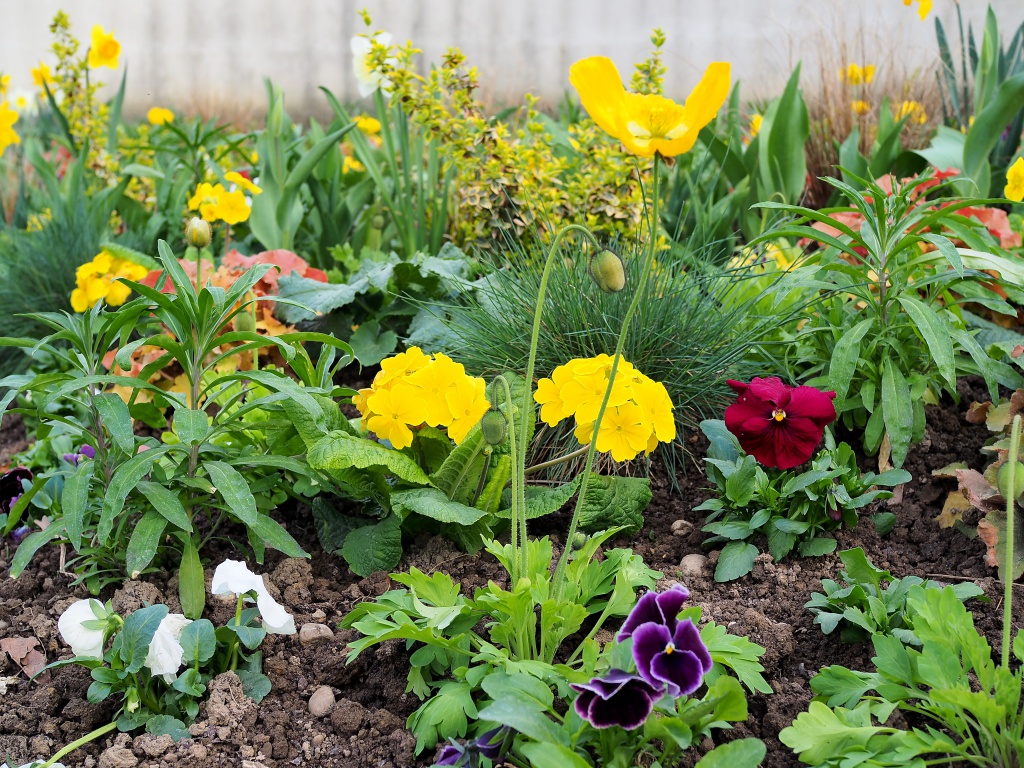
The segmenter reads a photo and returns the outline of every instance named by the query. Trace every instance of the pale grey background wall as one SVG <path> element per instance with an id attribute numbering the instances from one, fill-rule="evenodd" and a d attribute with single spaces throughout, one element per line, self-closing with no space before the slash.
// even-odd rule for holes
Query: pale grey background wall
<path id="1" fill-rule="evenodd" d="M 516 101 L 525 90 L 539 94 L 551 105 L 565 92 L 569 64 L 594 53 L 612 56 L 624 73 L 647 54 L 650 28 L 661 25 L 667 32 L 668 94 L 679 94 L 694 83 L 708 60 L 730 60 L 747 96 L 777 93 L 791 68 L 800 59 L 809 60 L 809 76 L 816 72 L 815 57 L 844 43 L 864 53 L 857 58 L 912 70 L 935 64 L 934 13 L 955 27 L 955 0 L 935 0 L 933 16 L 923 23 L 901 0 L 62 0 L 0 0 L 0 70 L 11 75 L 14 88 L 31 85 L 29 70 L 38 60 L 50 61 L 48 23 L 56 9 L 64 7 L 83 41 L 95 22 L 115 31 L 123 46 L 123 64 L 128 66 L 127 109 L 138 114 L 153 105 L 234 115 L 258 114 L 264 102 L 262 78 L 267 75 L 283 86 L 289 110 L 296 114 L 324 112 L 325 104 L 316 86 L 323 84 L 348 100 L 357 98 L 348 39 L 364 28 L 356 10 L 368 6 L 377 27 L 389 29 L 397 40 L 412 39 L 424 52 L 424 62 L 437 61 L 448 45 L 459 46 L 479 69 L 484 94 L 497 104 Z M 1005 32 L 1024 21 L 1024 0 L 991 0 Z M 980 27 L 988 4 L 982 0 L 960 0 L 963 13 Z M 108 82 L 121 76 L 101 69 Z"/>

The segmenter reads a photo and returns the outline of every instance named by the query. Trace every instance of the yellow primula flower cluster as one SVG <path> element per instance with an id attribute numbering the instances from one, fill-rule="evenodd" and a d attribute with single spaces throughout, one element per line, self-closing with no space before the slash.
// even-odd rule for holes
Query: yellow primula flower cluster
<path id="1" fill-rule="evenodd" d="M 78 267 L 76 274 L 76 286 L 71 295 L 71 304 L 74 312 L 85 312 L 101 300 L 112 306 L 119 306 L 124 304 L 131 292 L 130 287 L 116 280 L 121 277 L 135 281 L 143 279 L 149 272 L 148 268 L 127 260 L 116 257 L 107 250 L 102 250 L 93 260 Z"/>
<path id="2" fill-rule="evenodd" d="M 247 221 L 250 214 L 250 206 L 245 195 L 245 191 L 257 196 L 263 190 L 238 172 L 228 172 L 224 177 L 227 182 L 235 186 L 230 191 L 221 184 L 200 183 L 195 193 L 188 201 L 188 208 L 192 211 L 199 211 L 203 219 L 209 222 L 222 221 L 230 225 Z"/>
<path id="3" fill-rule="evenodd" d="M 361 389 L 352 399 L 361 415 L 363 428 L 390 442 L 395 449 L 411 446 L 414 428 L 424 425 L 446 428 L 448 436 L 457 444 L 461 443 L 490 407 L 485 394 L 485 380 L 467 374 L 463 365 L 442 354 L 425 355 L 419 347 L 410 347 L 407 351 L 381 361 L 381 370 L 375 377 L 370 388 Z"/>
<path id="4" fill-rule="evenodd" d="M 616 374 L 616 379 L 597 437 L 596 450 L 610 454 L 615 461 L 629 461 L 641 453 L 650 454 L 660 442 L 670 443 L 677 437 L 672 401 L 664 385 L 649 378 L 624 359 L 620 359 Z M 592 358 L 576 358 L 555 369 L 550 379 L 540 379 L 534 398 L 541 406 L 541 419 L 552 427 L 571 416 L 575 418 L 576 426 L 574 434 L 581 445 L 589 444 L 593 436 L 594 425 L 609 382 L 612 359 L 610 355 L 602 354 Z"/>
<path id="5" fill-rule="evenodd" d="M 0 154 L 1 156 L 8 146 L 20 143 L 20 137 L 13 127 L 19 118 L 18 112 L 10 107 L 8 101 L 4 100 L 0 100 Z"/>

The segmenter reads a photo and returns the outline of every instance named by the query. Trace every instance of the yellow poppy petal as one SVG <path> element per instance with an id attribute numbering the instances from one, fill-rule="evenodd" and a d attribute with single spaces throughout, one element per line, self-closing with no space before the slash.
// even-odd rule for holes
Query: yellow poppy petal
<path id="1" fill-rule="evenodd" d="M 577 89 L 583 106 L 594 121 L 604 130 L 613 136 L 622 140 L 629 135 L 622 121 L 625 110 L 626 92 L 615 64 L 607 57 L 596 56 L 584 59 L 573 64 L 570 69 L 570 82 Z"/>

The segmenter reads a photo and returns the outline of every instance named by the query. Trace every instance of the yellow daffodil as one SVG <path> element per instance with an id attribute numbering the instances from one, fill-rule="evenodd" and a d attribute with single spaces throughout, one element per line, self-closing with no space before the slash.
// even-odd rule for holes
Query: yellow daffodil
<path id="1" fill-rule="evenodd" d="M 20 137 L 13 127 L 19 118 L 18 112 L 10 108 L 9 103 L 5 100 L 0 103 L 0 154 L 1 156 L 8 146 L 20 143 Z"/>
<path id="2" fill-rule="evenodd" d="M 478 423 L 489 408 L 489 404 L 486 398 L 486 384 L 483 379 L 469 377 L 464 375 L 445 393 L 445 399 L 449 410 L 452 416 L 452 420 L 447 429 L 448 436 L 457 444 L 461 444 L 471 429 Z"/>
<path id="3" fill-rule="evenodd" d="M 118 66 L 121 46 L 112 33 L 106 32 L 102 26 L 97 24 L 91 29 L 91 43 L 88 54 L 88 64 L 90 68 L 108 67 L 115 70 Z"/>
<path id="4" fill-rule="evenodd" d="M 912 122 L 923 125 L 927 122 L 928 117 L 923 107 L 918 101 L 908 100 L 902 102 L 899 108 L 895 114 L 895 119 L 898 121 L 909 115 L 909 122 Z"/>
<path id="5" fill-rule="evenodd" d="M 863 100 L 859 99 L 853 101 L 851 105 L 852 110 L 856 115 L 862 116 L 870 112 L 871 108 L 870 104 Z"/>
<path id="6" fill-rule="evenodd" d="M 53 81 L 51 69 L 44 62 L 40 61 L 38 68 L 31 68 L 31 74 L 33 83 L 41 92 L 45 93 L 44 85 L 50 87 Z"/>
<path id="7" fill-rule="evenodd" d="M 758 134 L 761 128 L 763 121 L 763 116 L 759 114 L 756 114 L 751 117 L 749 125 L 749 134 L 751 139 L 755 138 Z"/>
<path id="8" fill-rule="evenodd" d="M 932 0 L 917 0 L 918 4 L 918 12 L 920 20 L 924 21 L 932 9 Z M 903 4 L 908 7 L 912 5 L 913 0 L 903 0 Z"/>
<path id="9" fill-rule="evenodd" d="M 232 171 L 225 174 L 225 181 L 235 185 L 252 194 L 257 195 L 261 194 L 263 190 L 249 179 L 237 172 Z"/>
<path id="10" fill-rule="evenodd" d="M 172 111 L 166 108 L 153 106 L 147 111 L 147 119 L 150 124 L 159 126 L 174 121 L 174 115 Z"/>
<path id="11" fill-rule="evenodd" d="M 375 118 L 364 115 L 356 118 L 357 129 L 368 135 L 373 135 L 379 133 L 381 129 L 380 121 Z"/>
<path id="12" fill-rule="evenodd" d="M 728 96 L 730 85 L 730 64 L 722 61 L 709 64 L 701 80 L 682 105 L 660 95 L 630 93 L 626 91 L 614 63 L 606 57 L 591 57 L 577 62 L 570 68 L 570 81 L 578 91 L 584 107 L 598 126 L 620 141 L 630 153 L 649 157 L 657 153 L 665 157 L 673 157 L 689 151 L 693 146 L 700 130 L 712 121 Z"/>
<path id="13" fill-rule="evenodd" d="M 413 387 L 406 383 L 399 381 L 392 390 L 380 390 L 370 397 L 367 404 L 372 413 L 368 421 L 368 428 L 380 438 L 388 440 L 394 448 L 400 450 L 411 445 L 413 436 L 409 426 L 419 424 L 417 396 Z"/>
<path id="14" fill-rule="evenodd" d="M 1018 157 L 1015 162 L 1011 165 L 1007 172 L 1007 183 L 1004 189 L 1004 196 L 1008 199 L 1018 203 L 1024 200 L 1024 157 Z"/>

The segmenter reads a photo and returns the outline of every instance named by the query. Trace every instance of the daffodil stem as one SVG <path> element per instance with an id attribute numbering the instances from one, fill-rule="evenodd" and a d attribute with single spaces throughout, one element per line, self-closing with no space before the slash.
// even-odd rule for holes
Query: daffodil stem
<path id="1" fill-rule="evenodd" d="M 61 758 L 82 746 L 98 738 L 115 729 L 117 725 L 116 720 L 97 729 L 70 743 L 61 749 L 45 762 L 41 764 L 40 768 L 47 768 L 52 765 Z"/>
<path id="2" fill-rule="evenodd" d="M 1017 414 L 1012 422 L 1011 441 L 1008 458 L 1007 485 L 1005 492 L 1007 498 L 1005 534 L 1005 552 L 1006 560 L 1004 568 L 1004 605 L 1002 651 L 1002 665 L 1004 669 L 1009 669 L 1011 641 L 1012 608 L 1014 575 L 1014 548 L 1016 504 L 1016 471 L 1019 467 L 1018 462 L 1021 434 L 1021 415 Z"/>
<path id="3" fill-rule="evenodd" d="M 527 364 L 519 427 L 519 445 L 521 449 L 517 460 L 513 458 L 514 473 L 513 499 L 518 499 L 517 507 L 521 520 L 517 520 L 517 515 L 513 515 L 513 529 L 521 523 L 522 548 L 523 552 L 522 559 L 525 563 L 526 531 L 525 475 L 526 450 L 528 423 L 533 412 L 533 381 L 544 301 L 555 257 L 563 239 L 571 232 L 579 232 L 596 248 L 601 248 L 593 234 L 586 227 L 575 224 L 568 224 L 556 233 L 548 250 L 540 282 L 534 315 L 529 355 Z M 517 549 L 517 532 L 513 531 L 513 551 Z"/>
<path id="4" fill-rule="evenodd" d="M 610 368 L 608 384 L 593 426 L 582 475 L 576 504 L 564 544 L 563 552 L 559 559 L 552 582 L 552 596 L 556 601 L 560 599 L 565 578 L 565 574 L 579 520 L 585 501 L 602 421 L 612 392 L 618 367 L 631 322 L 644 295 L 647 280 L 652 268 L 656 252 L 659 226 L 659 157 L 656 152 L 653 158 L 651 191 L 652 196 L 649 212 L 649 241 L 647 254 L 641 269 L 639 280 L 622 322 Z"/>

